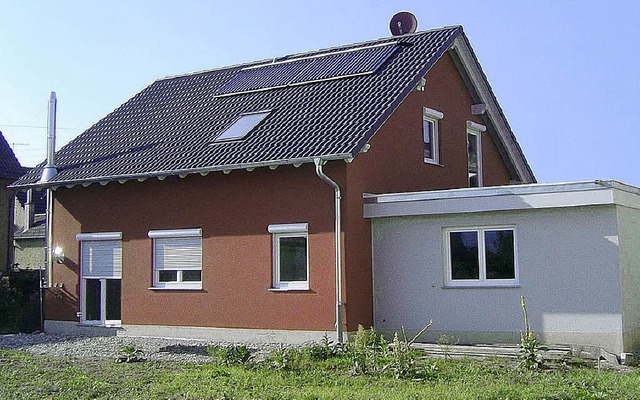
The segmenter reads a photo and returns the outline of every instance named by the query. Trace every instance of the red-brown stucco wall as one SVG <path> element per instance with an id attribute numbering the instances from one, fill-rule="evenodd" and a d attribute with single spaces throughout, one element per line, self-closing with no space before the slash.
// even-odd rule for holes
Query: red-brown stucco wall
<path id="1" fill-rule="evenodd" d="M 75 313 L 79 310 L 79 245 L 75 238 L 76 233 L 119 231 L 123 235 L 122 320 L 123 324 L 174 325 L 268 329 L 333 330 L 335 319 L 333 203 L 333 190 L 316 176 L 312 164 L 299 167 L 285 166 L 272 171 L 264 168 L 250 172 L 212 173 L 206 176 L 170 177 L 161 182 L 156 179 L 85 187 L 61 188 L 55 191 L 54 243 L 64 248 L 68 258 L 64 265 L 55 265 L 52 276 L 54 286 L 46 295 L 45 319 L 77 320 Z M 483 123 L 482 117 L 470 115 L 472 100 L 450 56 L 446 53 L 428 73 L 425 92 L 412 92 L 370 141 L 369 153 L 358 155 L 350 165 L 340 161 L 327 163 L 325 170 L 343 189 L 343 288 L 346 329 L 351 332 L 359 325 L 372 325 L 373 307 L 370 224 L 362 216 L 362 193 L 402 192 L 467 187 L 466 120 Z M 203 228 L 203 291 L 149 290 L 152 283 L 152 240 L 147 237 L 148 230 L 190 228 Z M 268 224 L 307 222 L 309 227 L 310 292 L 272 292 L 272 247 Z M 426 164 L 423 160 L 422 109 L 425 105 L 444 113 L 439 123 L 441 165 Z M 508 171 L 491 138 L 491 132 L 482 133 L 483 177 L 485 185 L 507 184 L 511 180 Z"/>
<path id="2" fill-rule="evenodd" d="M 345 218 L 345 299 L 345 310 L 347 329 L 352 332 L 360 324 L 367 326 L 372 325 L 373 305 L 371 258 L 371 237 L 369 221 L 362 217 L 363 193 L 391 193 L 468 187 L 467 166 L 466 121 L 473 121 L 484 125 L 483 117 L 471 115 L 472 99 L 450 55 L 446 52 L 427 74 L 425 91 L 413 91 L 386 122 L 370 141 L 371 147 L 367 153 L 359 155 L 347 168 L 347 186 Z M 483 178 L 485 186 L 508 184 L 510 180 L 509 172 L 491 137 L 491 132 L 484 132 L 482 136 Z M 425 106 L 442 112 L 444 116 L 439 122 L 440 165 L 424 163 L 424 149 L 422 125 L 422 110 Z"/>
<path id="3" fill-rule="evenodd" d="M 55 193 L 54 242 L 65 249 L 68 258 L 64 265 L 55 265 L 52 276 L 57 287 L 63 284 L 69 293 L 64 300 L 54 298 L 54 287 L 47 297 L 46 319 L 76 320 L 75 313 L 78 309 L 79 280 L 78 275 L 79 245 L 75 238 L 76 233 L 122 231 L 123 270 L 122 275 L 122 324 L 174 325 L 241 328 L 311 330 L 333 330 L 335 319 L 333 200 L 333 190 L 318 178 L 311 164 L 298 168 L 287 166 L 274 170 L 234 171 L 229 174 L 212 173 L 204 177 L 195 175 L 184 178 L 170 177 L 161 182 L 154 178 L 143 182 L 135 181 L 59 189 Z M 202 227 L 203 258 L 202 291 L 150 290 L 152 283 L 152 240 L 147 237 L 149 230 Z M 272 286 L 272 251 L 271 236 L 267 231 L 268 224 L 307 222 L 309 229 L 309 291 L 275 292 L 267 290 Z M 326 172 L 344 185 L 344 162 L 326 166 Z"/>

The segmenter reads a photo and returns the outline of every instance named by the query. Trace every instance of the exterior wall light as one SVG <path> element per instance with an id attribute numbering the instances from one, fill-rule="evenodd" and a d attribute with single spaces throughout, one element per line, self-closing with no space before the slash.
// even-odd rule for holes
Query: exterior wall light
<path id="1" fill-rule="evenodd" d="M 52 253 L 53 261 L 54 261 L 59 264 L 63 264 L 66 258 L 64 252 L 62 248 L 58 246 L 57 246 L 53 249 Z"/>

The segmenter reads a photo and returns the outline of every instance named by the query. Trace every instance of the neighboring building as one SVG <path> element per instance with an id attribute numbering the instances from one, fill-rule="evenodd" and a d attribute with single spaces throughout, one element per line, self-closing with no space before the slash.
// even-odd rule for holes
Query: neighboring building
<path id="1" fill-rule="evenodd" d="M 547 343 L 555 343 L 598 346 L 617 354 L 638 352 L 640 346 L 640 189 L 612 181 L 586 182 L 532 185 L 373 195 L 365 195 L 365 216 L 372 221 L 374 289 L 374 326 L 384 332 L 394 332 L 404 326 L 409 333 L 418 331 L 431 318 L 434 323 L 423 339 L 436 341 L 441 334 L 452 336 L 464 343 L 518 342 L 524 321 L 519 297 L 525 295 L 531 327 Z"/>
<path id="2" fill-rule="evenodd" d="M 63 249 L 67 258 L 49 267 L 49 286 L 45 294 L 45 329 L 50 331 L 91 330 L 93 326 L 119 327 L 119 334 L 297 342 L 320 338 L 339 327 L 348 333 L 373 323 L 372 255 L 370 221 L 362 217 L 363 193 L 403 192 L 536 182 L 534 177 L 460 26 L 438 29 L 157 80 L 56 153 L 57 175 L 44 185 L 38 183 L 42 164 L 14 183 L 21 190 L 45 186 L 53 190 L 53 245 Z M 339 246 L 335 246 L 336 183 L 341 192 Z M 336 252 L 343 281 L 336 296 Z"/>
<path id="3" fill-rule="evenodd" d="M 20 165 L 11 148 L 0 131 L 0 274 L 8 270 L 11 266 L 13 262 L 9 249 L 10 239 L 13 227 L 12 222 L 13 198 L 13 190 L 8 189 L 8 186 L 25 172 Z"/>
<path id="4" fill-rule="evenodd" d="M 43 268 L 45 264 L 45 242 L 46 226 L 45 222 L 46 204 L 46 192 L 43 190 L 30 189 L 27 191 L 18 192 L 14 201 L 14 226 L 15 228 L 13 238 L 13 263 L 14 267 L 21 270 L 26 269 L 30 270 Z"/>

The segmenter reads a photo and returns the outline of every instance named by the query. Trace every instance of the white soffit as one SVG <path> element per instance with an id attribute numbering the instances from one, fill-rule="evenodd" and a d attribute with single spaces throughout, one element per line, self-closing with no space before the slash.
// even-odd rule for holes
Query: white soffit
<path id="1" fill-rule="evenodd" d="M 434 191 L 376 195 L 364 194 L 364 218 L 371 218 L 416 215 L 435 215 L 533 209 L 572 207 L 598 205 L 618 205 L 640 209 L 640 189 L 615 181 L 590 181 L 584 182 L 520 185 Z"/>

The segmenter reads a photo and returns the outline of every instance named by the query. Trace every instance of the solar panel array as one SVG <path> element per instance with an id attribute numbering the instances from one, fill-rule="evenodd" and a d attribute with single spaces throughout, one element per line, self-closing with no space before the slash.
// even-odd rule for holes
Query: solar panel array
<path id="1" fill-rule="evenodd" d="M 216 96 L 224 96 L 248 92 L 277 88 L 319 81 L 373 73 L 395 52 L 398 46 L 395 42 L 386 44 L 324 54 L 320 56 L 315 56 L 277 62 L 256 67 L 245 68 L 216 92 Z"/>

